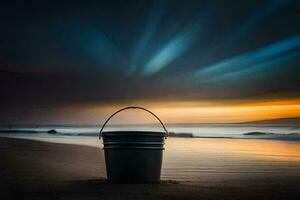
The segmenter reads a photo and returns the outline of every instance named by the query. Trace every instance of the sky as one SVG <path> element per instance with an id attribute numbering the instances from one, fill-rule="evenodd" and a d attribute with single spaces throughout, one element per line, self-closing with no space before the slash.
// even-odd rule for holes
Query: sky
<path id="1" fill-rule="evenodd" d="M 207 123 L 236 122 L 289 117 L 300 117 L 300 12 L 300 0 L 266 0 L 224 1 L 220 0 L 200 1 L 167 0 L 91 1 L 27 1 L 13 0 L 0 3 L 0 22 L 1 26 L 0 37 L 0 124 L 100 124 L 115 110 L 130 105 L 143 106 L 155 112 L 167 123 Z M 135 114 L 130 112 L 117 119 L 116 123 L 142 123 L 148 120 L 140 113 Z"/>

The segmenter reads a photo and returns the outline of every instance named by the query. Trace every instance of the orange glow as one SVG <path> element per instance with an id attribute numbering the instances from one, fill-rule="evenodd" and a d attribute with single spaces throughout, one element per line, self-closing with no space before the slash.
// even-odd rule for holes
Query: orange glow
<path id="1" fill-rule="evenodd" d="M 251 101 L 241 101 L 237 102 L 221 101 L 207 101 L 193 102 L 189 101 L 185 102 L 184 101 L 176 102 L 137 102 L 129 105 L 136 105 L 143 106 L 151 110 L 155 113 L 157 113 L 162 120 L 167 123 L 229 123 L 250 121 L 270 119 L 292 117 L 300 117 L 300 99 L 283 100 L 277 99 L 272 100 L 255 102 Z M 90 115 L 90 117 L 97 117 L 98 121 L 100 116 L 105 118 L 111 113 L 127 105 L 121 105 L 106 106 L 104 105 L 94 105 L 85 107 L 85 113 Z M 141 116 L 142 113 L 135 112 L 138 114 L 128 113 L 118 121 L 128 123 L 132 122 L 137 123 L 143 123 L 145 118 Z"/>
<path id="2" fill-rule="evenodd" d="M 294 117 L 299 116 L 300 112 L 300 104 L 274 104 L 261 105 L 254 104 L 250 105 L 230 105 L 200 106 L 188 107 L 158 108 L 154 108 L 157 113 L 160 113 L 160 115 L 172 122 L 176 122 L 177 120 L 189 122 L 201 122 L 205 123 L 216 122 L 214 123 L 223 122 L 236 122 L 251 121 L 269 119 L 289 117 Z"/>

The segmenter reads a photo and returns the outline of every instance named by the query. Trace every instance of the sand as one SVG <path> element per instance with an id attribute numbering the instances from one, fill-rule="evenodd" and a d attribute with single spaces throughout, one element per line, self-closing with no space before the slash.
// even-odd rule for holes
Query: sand
<path id="1" fill-rule="evenodd" d="M 171 155 L 167 152 L 163 170 L 163 181 L 159 184 L 140 184 L 108 183 L 105 179 L 105 168 L 102 148 L 87 146 L 67 144 L 59 144 L 22 139 L 4 138 L 0 138 L 0 198 L 3 199 L 157 199 L 273 199 L 298 199 L 300 195 L 300 168 L 292 163 L 288 162 L 279 162 L 280 168 L 286 171 L 278 174 L 276 162 L 272 162 L 268 170 L 274 168 L 276 173 L 269 173 L 269 171 L 254 171 L 244 167 L 239 174 L 230 179 L 226 177 L 235 173 L 228 173 L 224 178 L 224 173 L 220 173 L 223 169 L 203 173 L 198 177 L 203 177 L 202 181 L 198 181 L 178 178 L 176 174 L 176 167 L 171 161 L 171 157 L 176 155 L 176 152 Z M 235 162 L 239 164 L 239 158 L 235 158 Z M 246 174 L 245 170 L 250 170 Z M 221 159 L 220 156 L 215 159 Z"/>

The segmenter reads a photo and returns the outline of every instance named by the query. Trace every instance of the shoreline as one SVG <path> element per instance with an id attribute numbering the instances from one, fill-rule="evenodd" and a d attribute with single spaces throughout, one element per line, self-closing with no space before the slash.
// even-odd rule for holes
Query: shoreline
<path id="1" fill-rule="evenodd" d="M 176 133 L 176 135 L 173 134 L 168 137 L 172 138 L 176 138 L 205 139 L 242 139 L 249 140 L 253 139 L 264 140 L 288 141 L 293 142 L 300 142 L 300 133 L 280 134 L 266 133 L 262 134 L 252 135 L 248 133 L 246 133 L 242 135 L 234 137 L 230 136 L 194 136 L 193 134 L 189 134 L 185 136 L 183 133 Z M 94 137 L 98 137 L 98 134 L 80 134 L 58 133 L 38 132 L 34 132 L 30 131 L 26 132 L 19 131 L 15 132 L 11 131 L 11 132 L 0 131 L 0 137 L 21 138 L 26 139 L 26 136 L 31 137 L 38 136 L 36 137 L 42 136 L 39 134 L 44 134 L 49 136 L 49 138 L 53 136 L 56 137 L 89 137 L 93 138 Z"/>

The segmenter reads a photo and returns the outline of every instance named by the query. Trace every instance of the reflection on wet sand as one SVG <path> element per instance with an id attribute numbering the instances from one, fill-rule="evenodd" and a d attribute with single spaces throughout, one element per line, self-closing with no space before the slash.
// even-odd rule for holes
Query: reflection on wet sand
<path id="1" fill-rule="evenodd" d="M 214 178 L 229 180 L 237 178 L 245 178 L 263 176 L 292 176 L 296 175 L 300 176 L 300 142 L 295 142 L 268 140 L 244 139 L 229 139 L 183 138 L 169 138 L 166 143 L 166 148 L 163 166 L 163 178 L 167 179 L 176 177 L 177 180 L 202 181 L 206 181 L 209 179 Z"/>

